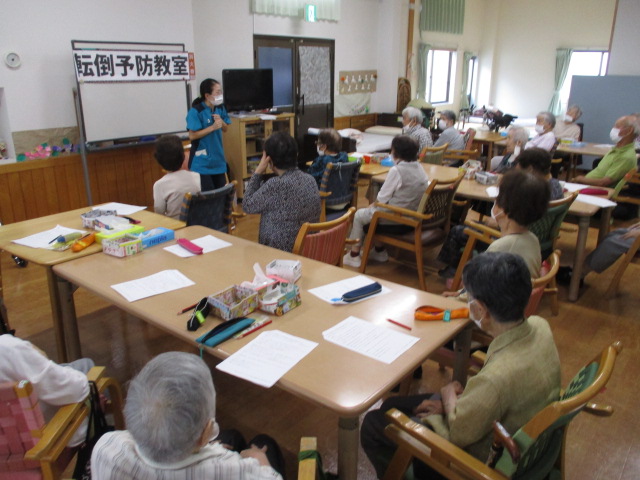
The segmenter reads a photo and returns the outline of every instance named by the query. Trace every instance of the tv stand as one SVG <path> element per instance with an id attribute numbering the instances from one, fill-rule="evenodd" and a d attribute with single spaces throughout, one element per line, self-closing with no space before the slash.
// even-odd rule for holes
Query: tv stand
<path id="1" fill-rule="evenodd" d="M 248 113 L 244 116 L 237 116 L 237 112 L 230 114 L 231 124 L 223 135 L 223 142 L 225 154 L 230 171 L 229 175 L 231 180 L 236 180 L 238 184 L 237 191 L 238 198 L 242 198 L 244 193 L 244 181 L 250 178 L 253 172 L 258 165 L 262 155 L 262 142 L 274 132 L 286 130 L 292 137 L 294 133 L 294 121 L 295 115 L 292 113 L 268 114 L 277 117 L 273 120 L 263 120 L 259 117 L 260 113 L 256 112 Z"/>

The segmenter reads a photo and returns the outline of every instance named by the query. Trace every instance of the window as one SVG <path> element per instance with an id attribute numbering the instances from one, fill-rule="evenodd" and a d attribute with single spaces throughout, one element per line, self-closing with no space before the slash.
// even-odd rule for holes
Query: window
<path id="1" fill-rule="evenodd" d="M 455 76 L 456 52 L 452 50 L 429 50 L 427 57 L 425 100 L 433 104 L 444 103 L 451 103 L 453 91 L 453 80 Z"/>
<path id="2" fill-rule="evenodd" d="M 477 58 L 478 57 L 474 56 L 469 59 L 468 65 L 467 89 L 466 93 L 468 100 L 470 106 L 474 105 L 475 100 L 474 96 L 474 92 L 476 88 L 477 78 Z"/>
<path id="3" fill-rule="evenodd" d="M 563 111 L 567 109 L 572 81 L 572 76 L 576 75 L 587 76 L 604 76 L 606 73 L 609 52 L 605 51 L 572 51 L 569 67 L 566 78 L 560 91 L 560 100 Z"/>

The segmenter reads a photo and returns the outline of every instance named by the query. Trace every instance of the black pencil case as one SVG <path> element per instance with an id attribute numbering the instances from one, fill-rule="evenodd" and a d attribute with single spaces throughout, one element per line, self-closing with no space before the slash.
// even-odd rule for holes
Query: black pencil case
<path id="1" fill-rule="evenodd" d="M 342 295 L 342 300 L 348 303 L 356 301 L 381 292 L 382 286 L 377 282 L 373 283 L 348 292 Z"/>

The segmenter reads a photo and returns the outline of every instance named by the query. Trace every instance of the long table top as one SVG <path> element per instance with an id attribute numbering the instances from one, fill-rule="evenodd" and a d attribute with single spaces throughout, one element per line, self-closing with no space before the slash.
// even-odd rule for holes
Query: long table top
<path id="1" fill-rule="evenodd" d="M 581 146 L 570 145 L 559 143 L 557 150 L 558 151 L 577 154 L 599 156 L 605 156 L 613 147 L 613 145 L 595 143 L 587 142 L 581 142 L 584 144 Z"/>
<path id="2" fill-rule="evenodd" d="M 13 240 L 18 239 L 51 229 L 58 225 L 69 228 L 87 230 L 82 225 L 81 214 L 88 211 L 93 207 L 86 207 L 78 209 L 28 220 L 0 226 L 0 249 L 24 259 L 40 265 L 53 265 L 96 253 L 102 251 L 102 246 L 95 243 L 79 252 L 73 252 L 69 249 L 61 252 L 52 250 L 28 247 L 12 243 Z M 162 227 L 174 230 L 185 226 L 185 222 L 144 210 L 128 216 L 141 221 L 140 225 L 148 229 Z"/>
<path id="3" fill-rule="evenodd" d="M 390 293 L 373 297 L 358 303 L 346 305 L 331 305 L 308 293 L 309 289 L 358 275 L 355 271 L 328 265 L 198 226 L 178 230 L 175 236 L 193 239 L 209 234 L 230 242 L 234 245 L 200 256 L 180 258 L 157 246 L 131 257 L 119 258 L 106 255 L 92 255 L 55 266 L 55 274 L 90 291 L 131 314 L 165 330 L 171 334 L 195 345 L 194 339 L 213 328 L 221 320 L 211 315 L 196 333 L 186 330 L 187 315 L 175 315 L 179 310 L 196 302 L 203 297 L 253 278 L 252 264 L 259 262 L 263 267 L 273 259 L 299 259 L 302 264 L 302 277 L 297 283 L 301 289 L 302 305 L 280 317 L 272 317 L 274 322 L 260 331 L 279 330 L 320 343 L 317 347 L 282 378 L 277 385 L 290 392 L 345 416 L 354 416 L 363 412 L 438 348 L 462 330 L 469 320 L 457 320 L 449 322 L 414 322 L 413 314 L 416 307 L 427 304 L 448 308 L 460 307 L 457 301 L 383 280 L 375 279 L 390 289 Z M 410 349 L 389 365 L 353 352 L 323 340 L 322 332 L 350 316 L 355 316 L 364 320 L 421 338 Z M 130 303 L 112 289 L 111 285 L 147 276 L 166 269 L 177 269 L 193 281 L 196 285 Z M 257 333 L 238 340 L 228 340 L 217 347 L 205 349 L 217 358 L 224 359 L 255 338 Z M 386 321 L 387 317 L 413 327 L 411 333 Z"/>

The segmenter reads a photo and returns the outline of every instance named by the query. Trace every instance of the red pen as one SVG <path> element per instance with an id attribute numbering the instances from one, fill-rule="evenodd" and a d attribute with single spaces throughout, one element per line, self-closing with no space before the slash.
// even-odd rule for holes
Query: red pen
<path id="1" fill-rule="evenodd" d="M 250 327 L 246 330 L 240 333 L 236 338 L 238 339 L 243 338 L 248 335 L 272 323 L 272 319 L 270 319 L 263 322 L 259 322 L 259 324 L 255 326 Z"/>
<path id="2" fill-rule="evenodd" d="M 179 315 L 180 315 L 185 313 L 189 311 L 194 309 L 199 304 L 197 303 L 183 309 L 176 314 Z"/>
<path id="3" fill-rule="evenodd" d="M 387 321 L 401 327 L 406 329 L 410 331 L 413 329 L 409 326 L 394 320 L 387 318 Z"/>

